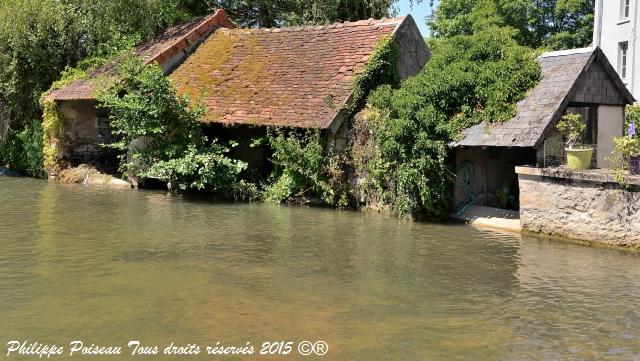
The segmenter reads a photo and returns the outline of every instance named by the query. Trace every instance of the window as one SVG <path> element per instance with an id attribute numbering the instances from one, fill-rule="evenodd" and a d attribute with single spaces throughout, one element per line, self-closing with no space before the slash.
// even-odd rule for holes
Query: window
<path id="1" fill-rule="evenodd" d="M 618 68 L 618 72 L 620 76 L 623 80 L 627 78 L 628 68 L 627 63 L 628 65 L 628 59 L 627 55 L 628 51 L 628 42 L 619 43 Z"/>
<path id="2" fill-rule="evenodd" d="M 102 108 L 98 108 L 96 114 L 96 127 L 101 138 L 103 138 L 108 141 L 110 140 L 111 134 L 110 122 L 109 115 L 107 110 Z"/>
<path id="3" fill-rule="evenodd" d="M 625 19 L 629 18 L 630 12 L 630 0 L 621 0 L 620 14 L 620 18 Z"/>

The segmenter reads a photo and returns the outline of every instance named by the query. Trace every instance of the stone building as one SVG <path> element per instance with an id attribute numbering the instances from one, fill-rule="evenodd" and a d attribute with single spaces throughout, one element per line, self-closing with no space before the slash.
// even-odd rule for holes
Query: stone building
<path id="1" fill-rule="evenodd" d="M 542 81 L 518 103 L 515 117 L 508 122 L 490 125 L 480 124 L 465 131 L 462 139 L 453 145 L 458 166 L 467 166 L 459 175 L 459 183 L 465 182 L 466 187 L 456 186 L 455 198 L 459 203 L 467 205 L 472 204 L 482 206 L 518 210 L 520 198 L 518 180 L 515 170 L 515 166 L 528 165 L 544 168 L 553 150 L 563 148 L 562 137 L 555 128 L 558 121 L 566 113 L 581 113 L 588 127 L 583 136 L 583 144 L 593 144 L 596 150 L 593 162 L 597 168 L 609 167 L 608 159 L 613 148 L 613 138 L 624 133 L 624 114 L 625 106 L 635 101 L 600 48 L 586 48 L 542 54 L 539 59 L 542 70 Z"/>
<path id="2" fill-rule="evenodd" d="M 219 9 L 214 15 L 197 19 L 170 29 L 158 38 L 135 50 L 147 63 L 158 62 L 174 82 L 181 94 L 186 94 L 205 105 L 208 112 L 203 121 L 203 128 L 208 137 L 239 140 L 235 156 L 249 163 L 250 167 L 259 168 L 264 165 L 267 155 L 265 150 L 250 147 L 251 139 L 263 134 L 268 127 L 282 127 L 298 129 L 321 129 L 338 148 L 346 142 L 349 120 L 344 109 L 352 101 L 355 79 L 362 72 L 379 43 L 391 36 L 398 49 L 397 69 L 399 81 L 420 71 L 429 59 L 429 50 L 414 21 L 410 16 L 392 19 L 370 20 L 330 25 L 273 29 L 235 29 L 223 11 Z M 98 162 L 105 152 L 98 144 L 110 141 L 108 110 L 99 108 L 95 100 L 95 76 L 50 93 L 48 97 L 58 102 L 66 118 L 60 160 L 72 164 Z M 95 75 L 110 71 L 108 67 L 97 71 Z"/>

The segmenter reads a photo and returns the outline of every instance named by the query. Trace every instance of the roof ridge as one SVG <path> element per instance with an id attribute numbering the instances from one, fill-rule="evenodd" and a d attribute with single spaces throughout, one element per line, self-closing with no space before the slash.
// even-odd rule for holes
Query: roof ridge
<path id="1" fill-rule="evenodd" d="M 230 21 L 226 12 L 222 9 L 219 9 L 214 12 L 204 17 L 202 21 L 190 31 L 172 43 L 168 45 L 157 53 L 150 56 L 146 63 L 150 64 L 154 62 L 162 63 L 196 42 L 216 27 L 235 28 L 235 25 Z"/>
<path id="2" fill-rule="evenodd" d="M 369 26 L 399 26 L 408 16 L 401 16 L 403 17 L 375 19 L 371 18 L 365 20 L 361 20 L 350 22 L 341 22 L 323 25 L 312 25 L 296 26 L 277 28 L 236 28 L 230 30 L 252 32 L 271 32 L 275 33 L 282 32 L 307 31 L 316 31 L 340 28 L 360 27 Z"/>

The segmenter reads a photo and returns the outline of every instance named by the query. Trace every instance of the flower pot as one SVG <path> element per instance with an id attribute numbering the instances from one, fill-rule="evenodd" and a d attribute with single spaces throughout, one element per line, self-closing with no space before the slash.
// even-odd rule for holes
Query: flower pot
<path id="1" fill-rule="evenodd" d="M 591 166 L 592 157 L 593 153 L 593 148 L 582 148 L 578 149 L 565 149 L 567 156 L 567 164 L 569 169 L 574 170 L 582 170 L 589 169 Z"/>
<path id="2" fill-rule="evenodd" d="M 631 156 L 629 163 L 629 174 L 632 175 L 640 175 L 640 155 L 632 157 Z"/>

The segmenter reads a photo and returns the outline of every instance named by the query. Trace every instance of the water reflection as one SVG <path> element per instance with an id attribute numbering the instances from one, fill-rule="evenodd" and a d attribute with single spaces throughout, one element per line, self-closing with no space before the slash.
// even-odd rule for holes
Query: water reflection
<path id="1" fill-rule="evenodd" d="M 89 343 L 124 345 L 132 338 L 148 344 L 195 343 L 257 344 L 263 341 L 321 339 L 331 346 L 331 360 L 412 360 L 629 359 L 640 358 L 638 298 L 639 260 L 637 255 L 476 230 L 461 225 L 431 225 L 407 222 L 379 215 L 270 205 L 218 204 L 186 200 L 155 192 L 118 191 L 56 185 L 26 179 L 0 178 L 0 336 L 61 344 L 78 337 Z"/>

